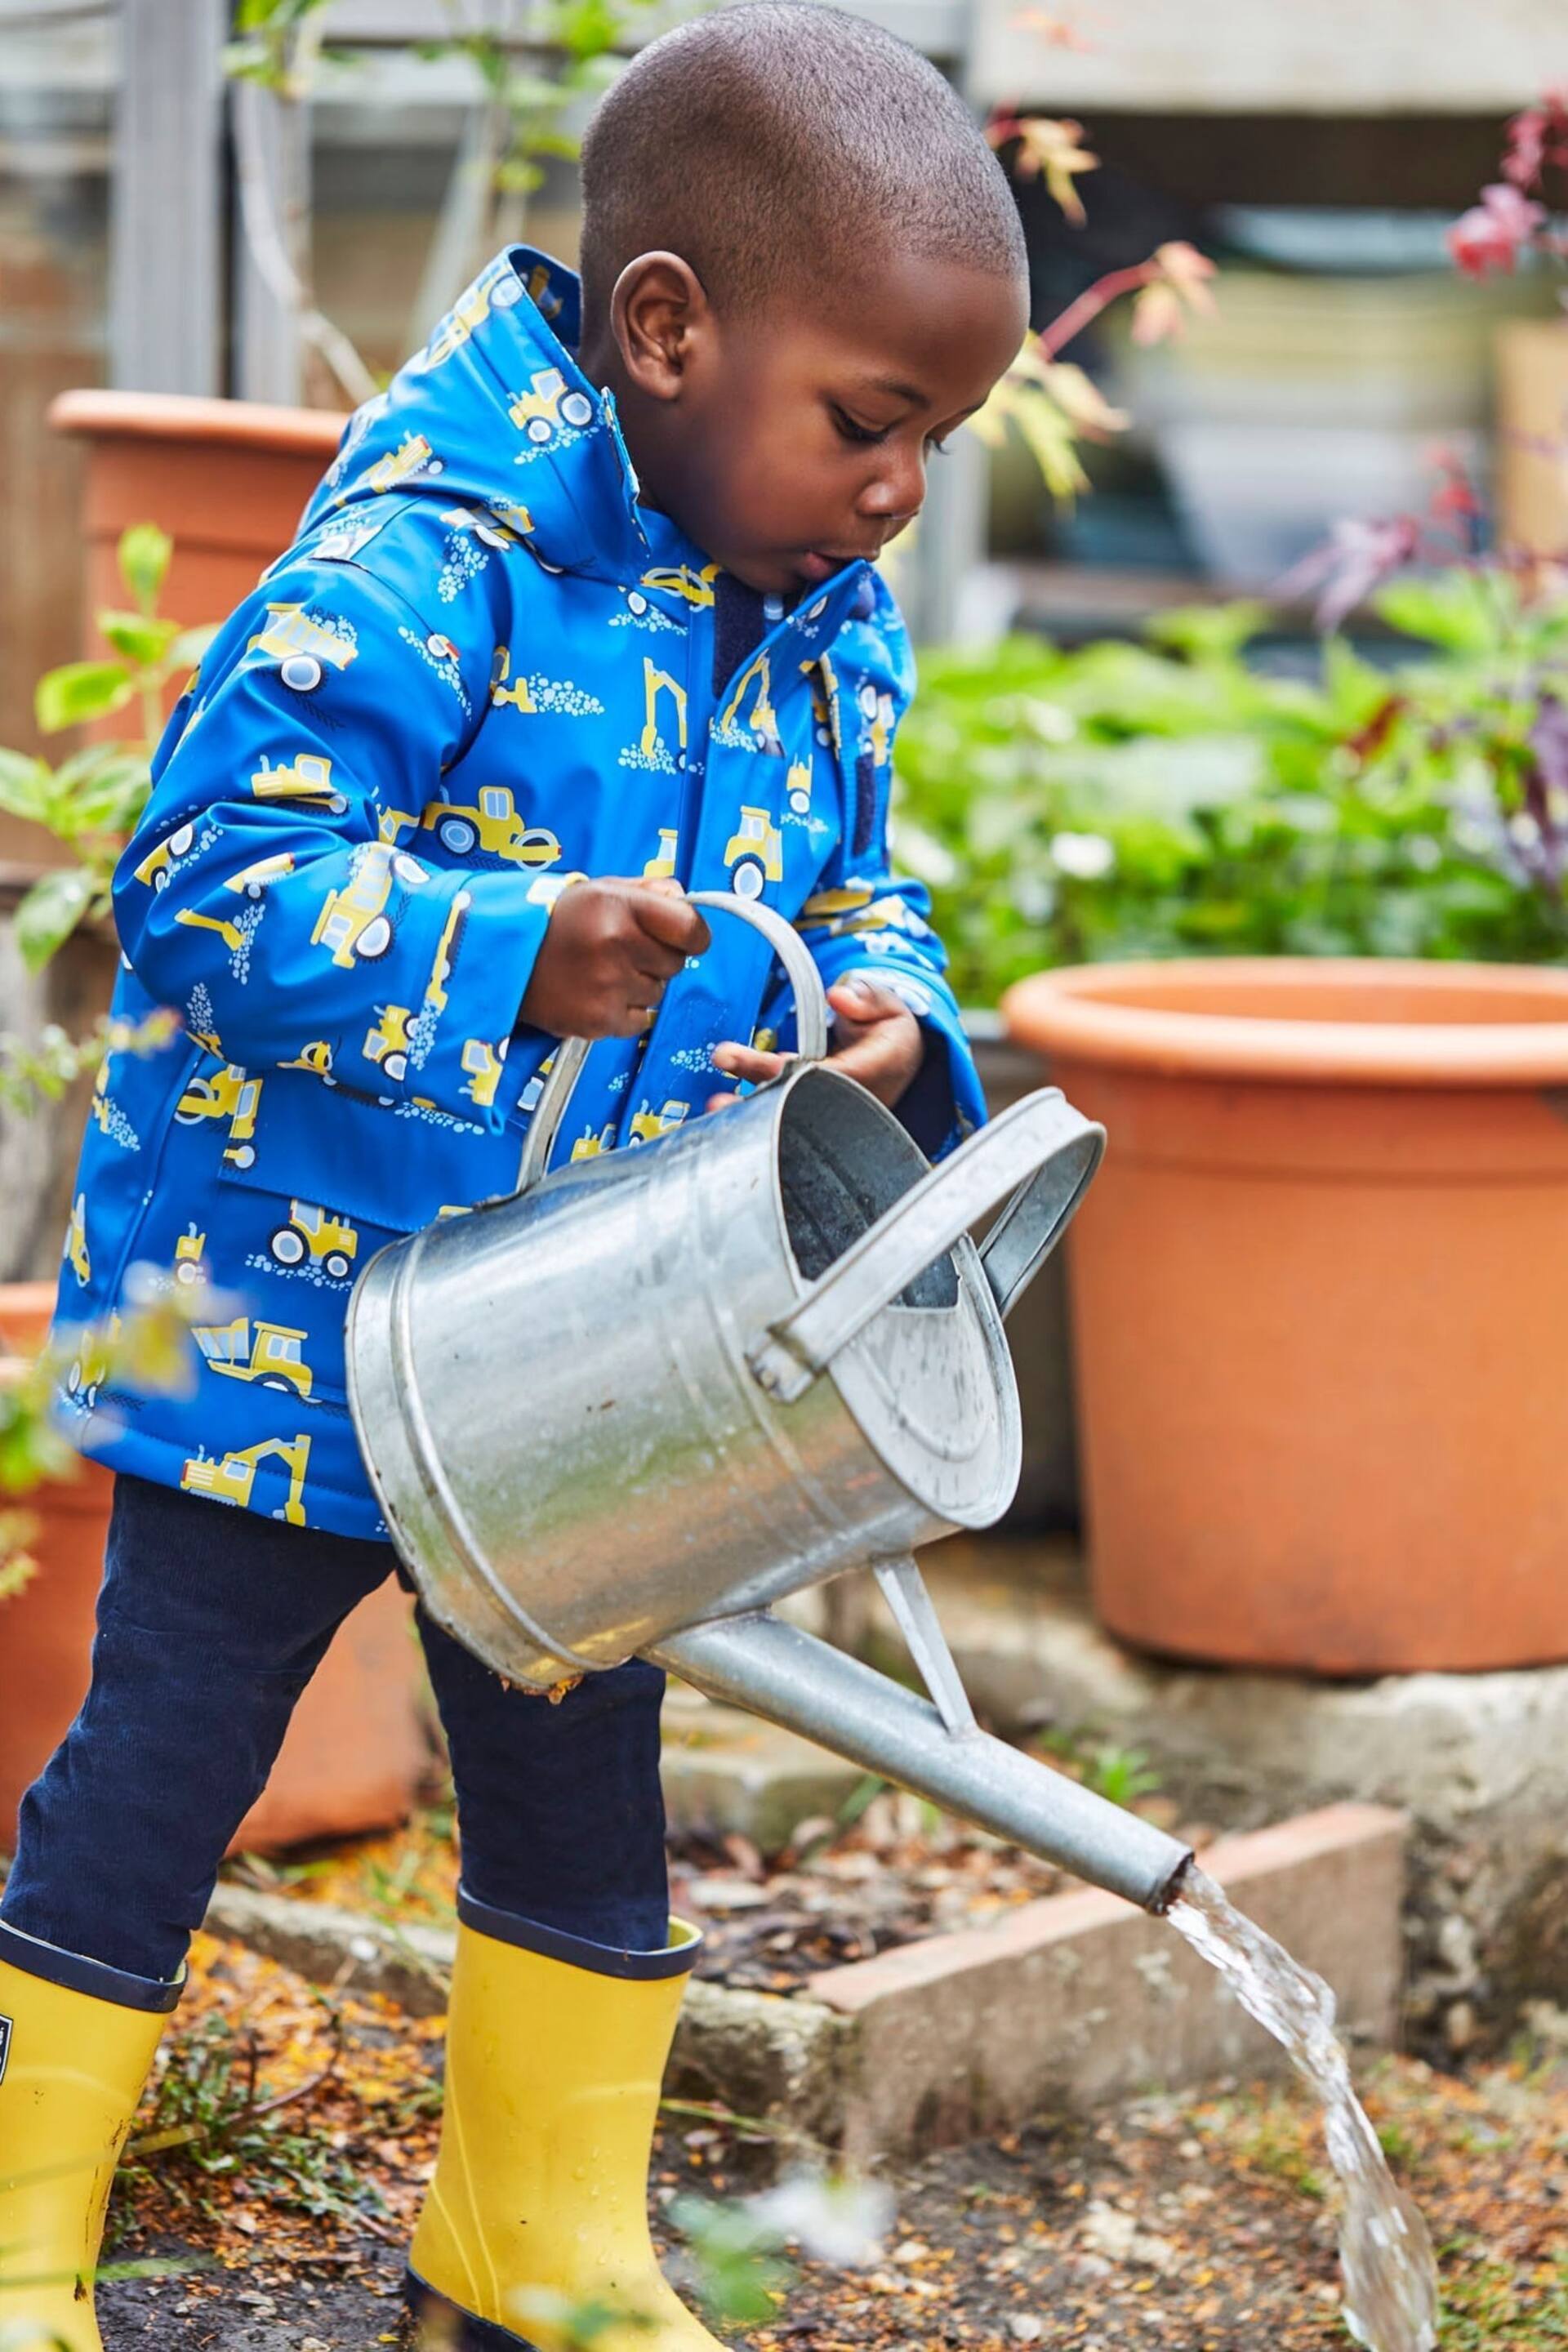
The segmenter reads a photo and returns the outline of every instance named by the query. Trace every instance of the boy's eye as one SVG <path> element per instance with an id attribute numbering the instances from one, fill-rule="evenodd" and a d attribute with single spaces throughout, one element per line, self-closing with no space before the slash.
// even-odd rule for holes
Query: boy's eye
<path id="1" fill-rule="evenodd" d="M 845 439 L 858 446 L 874 446 L 885 440 L 890 426 L 871 427 L 858 422 L 836 404 L 831 404 L 831 412 L 836 427 Z"/>

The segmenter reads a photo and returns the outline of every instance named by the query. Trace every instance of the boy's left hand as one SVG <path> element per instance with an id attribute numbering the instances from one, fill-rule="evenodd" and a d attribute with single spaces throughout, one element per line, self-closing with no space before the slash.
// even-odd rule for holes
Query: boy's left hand
<path id="1" fill-rule="evenodd" d="M 895 1107 L 922 1066 L 926 1040 L 918 1019 L 896 995 L 857 974 L 836 983 L 826 993 L 837 1018 L 830 1058 L 835 1068 L 858 1081 L 887 1107 Z M 794 1057 L 731 1042 L 714 1048 L 713 1065 L 730 1076 L 760 1085 L 778 1076 Z M 709 1098 L 708 1110 L 719 1109 L 739 1099 L 733 1093 L 719 1093 Z"/>

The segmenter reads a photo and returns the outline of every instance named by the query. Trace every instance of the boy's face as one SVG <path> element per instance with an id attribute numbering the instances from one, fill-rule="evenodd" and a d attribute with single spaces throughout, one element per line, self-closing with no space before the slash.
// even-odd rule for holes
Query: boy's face
<path id="1" fill-rule="evenodd" d="M 616 288 L 615 377 L 629 446 L 647 497 L 673 517 L 707 554 L 754 589 L 793 601 L 856 557 L 872 559 L 919 512 L 935 455 L 1015 358 L 1026 330 L 1026 290 L 1021 282 L 960 265 L 890 253 L 868 261 L 854 281 L 759 314 L 719 316 L 685 263 L 664 254 L 630 265 Z"/>

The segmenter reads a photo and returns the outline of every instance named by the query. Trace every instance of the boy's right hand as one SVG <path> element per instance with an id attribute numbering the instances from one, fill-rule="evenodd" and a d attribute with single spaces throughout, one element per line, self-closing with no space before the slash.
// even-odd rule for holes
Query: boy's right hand
<path id="1" fill-rule="evenodd" d="M 677 881 L 607 877 L 573 883 L 555 901 L 521 1008 L 519 1020 L 556 1036 L 636 1036 L 649 1027 L 667 984 L 689 957 L 704 953 L 711 940 L 708 927 Z"/>

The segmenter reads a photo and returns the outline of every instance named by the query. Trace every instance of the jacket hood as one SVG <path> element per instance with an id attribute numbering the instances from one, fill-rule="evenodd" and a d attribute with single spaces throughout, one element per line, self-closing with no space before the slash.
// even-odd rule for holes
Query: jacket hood
<path id="1" fill-rule="evenodd" d="M 385 516 L 364 511 L 391 495 L 489 508 L 500 528 L 523 538 L 548 566 L 619 581 L 637 580 L 653 561 L 700 565 L 705 559 L 668 518 L 638 506 L 637 477 L 619 426 L 613 395 L 590 383 L 574 356 L 580 327 L 580 288 L 575 275 L 529 247 L 507 248 L 488 265 L 385 391 L 354 412 L 334 460 L 306 510 L 300 534 L 327 527 L 332 552 L 348 556 Z"/>

